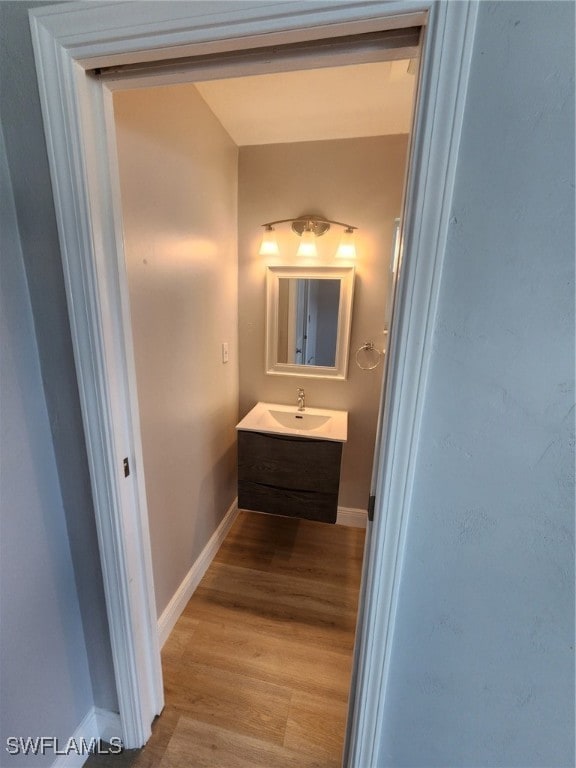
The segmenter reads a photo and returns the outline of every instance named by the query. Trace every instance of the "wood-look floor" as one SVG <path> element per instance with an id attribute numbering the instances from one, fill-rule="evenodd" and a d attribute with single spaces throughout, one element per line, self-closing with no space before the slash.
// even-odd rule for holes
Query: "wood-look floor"
<path id="1" fill-rule="evenodd" d="M 127 751 L 117 756 L 92 756 L 85 765 L 139 768 L 339 768 L 341 763 L 364 540 L 364 530 L 293 519 L 241 512 L 166 643 L 162 655 L 166 703 L 164 711 L 154 724 L 152 737 L 143 749 Z"/>

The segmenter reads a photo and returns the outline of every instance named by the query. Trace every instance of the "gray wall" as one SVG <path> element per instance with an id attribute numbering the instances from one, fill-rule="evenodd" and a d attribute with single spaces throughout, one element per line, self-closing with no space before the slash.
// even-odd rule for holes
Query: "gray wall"
<path id="1" fill-rule="evenodd" d="M 574 4 L 548 3 L 481 3 L 448 247 L 445 263 L 411 514 L 409 522 L 379 766 L 393 768 L 478 767 L 567 768 L 574 765 L 574 20 Z"/>
<path id="2" fill-rule="evenodd" d="M 0 393 L 1 432 L 0 449 L 0 492 L 2 508 L 0 519 L 0 605 L 2 620 L 0 643 L 0 762 L 1 766 L 30 765 L 31 759 L 20 756 L 9 756 L 5 751 L 6 737 L 53 735 L 65 740 L 75 730 L 92 705 L 93 697 L 74 573 L 35 341 L 32 317 L 4 148 L 3 135 L 0 131 L 0 296 L 0 367 L 3 375 Z M 34 764 L 52 764 L 54 755 L 34 758 Z"/>
<path id="3" fill-rule="evenodd" d="M 25 272 L 29 290 L 42 379 L 55 457 L 81 610 L 96 706 L 115 711 L 117 703 L 89 477 L 69 327 L 59 247 L 27 11 L 31 3 L 2 1 L 0 5 L 0 110 L 5 139 L 8 168 L 12 183 Z"/>

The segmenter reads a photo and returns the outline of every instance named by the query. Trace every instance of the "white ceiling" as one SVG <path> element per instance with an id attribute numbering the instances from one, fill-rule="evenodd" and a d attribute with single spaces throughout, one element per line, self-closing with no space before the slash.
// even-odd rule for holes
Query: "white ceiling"
<path id="1" fill-rule="evenodd" d="M 409 60 L 403 60 L 233 78 L 195 83 L 199 92 L 234 141 L 238 146 L 321 140 L 406 133 L 410 131 L 413 94 L 416 78 L 408 72 Z"/>

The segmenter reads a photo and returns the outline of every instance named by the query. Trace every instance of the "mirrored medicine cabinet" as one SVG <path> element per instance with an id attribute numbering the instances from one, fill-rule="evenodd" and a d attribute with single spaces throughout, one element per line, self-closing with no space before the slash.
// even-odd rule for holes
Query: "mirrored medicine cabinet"
<path id="1" fill-rule="evenodd" d="M 321 378 L 345 379 L 347 375 L 354 278 L 354 267 L 267 267 L 266 363 L 266 373 Z"/>

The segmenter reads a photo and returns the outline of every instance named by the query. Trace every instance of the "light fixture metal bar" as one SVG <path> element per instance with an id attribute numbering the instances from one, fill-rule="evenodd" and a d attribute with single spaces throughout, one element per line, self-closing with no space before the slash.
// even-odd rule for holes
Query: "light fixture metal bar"
<path id="1" fill-rule="evenodd" d="M 264 223 L 260 226 L 266 227 L 270 227 L 276 224 L 285 223 L 289 223 L 294 221 L 297 220 L 293 217 L 294 218 L 289 218 L 281 220 L 277 220 L 269 222 Z"/>
<path id="2" fill-rule="evenodd" d="M 292 223 L 294 231 L 298 232 L 300 234 L 305 230 L 308 223 L 311 223 L 313 231 L 314 229 L 314 224 L 333 224 L 349 230 L 355 230 L 359 228 L 357 226 L 333 220 L 330 220 L 324 217 L 316 215 L 303 215 L 301 216 L 267 222 L 260 225 L 267 228 L 280 223 Z M 323 232 L 315 232 L 316 235 L 322 234 L 330 227 L 328 226 L 321 231 Z M 302 225 L 295 228 L 293 224 Z"/>

